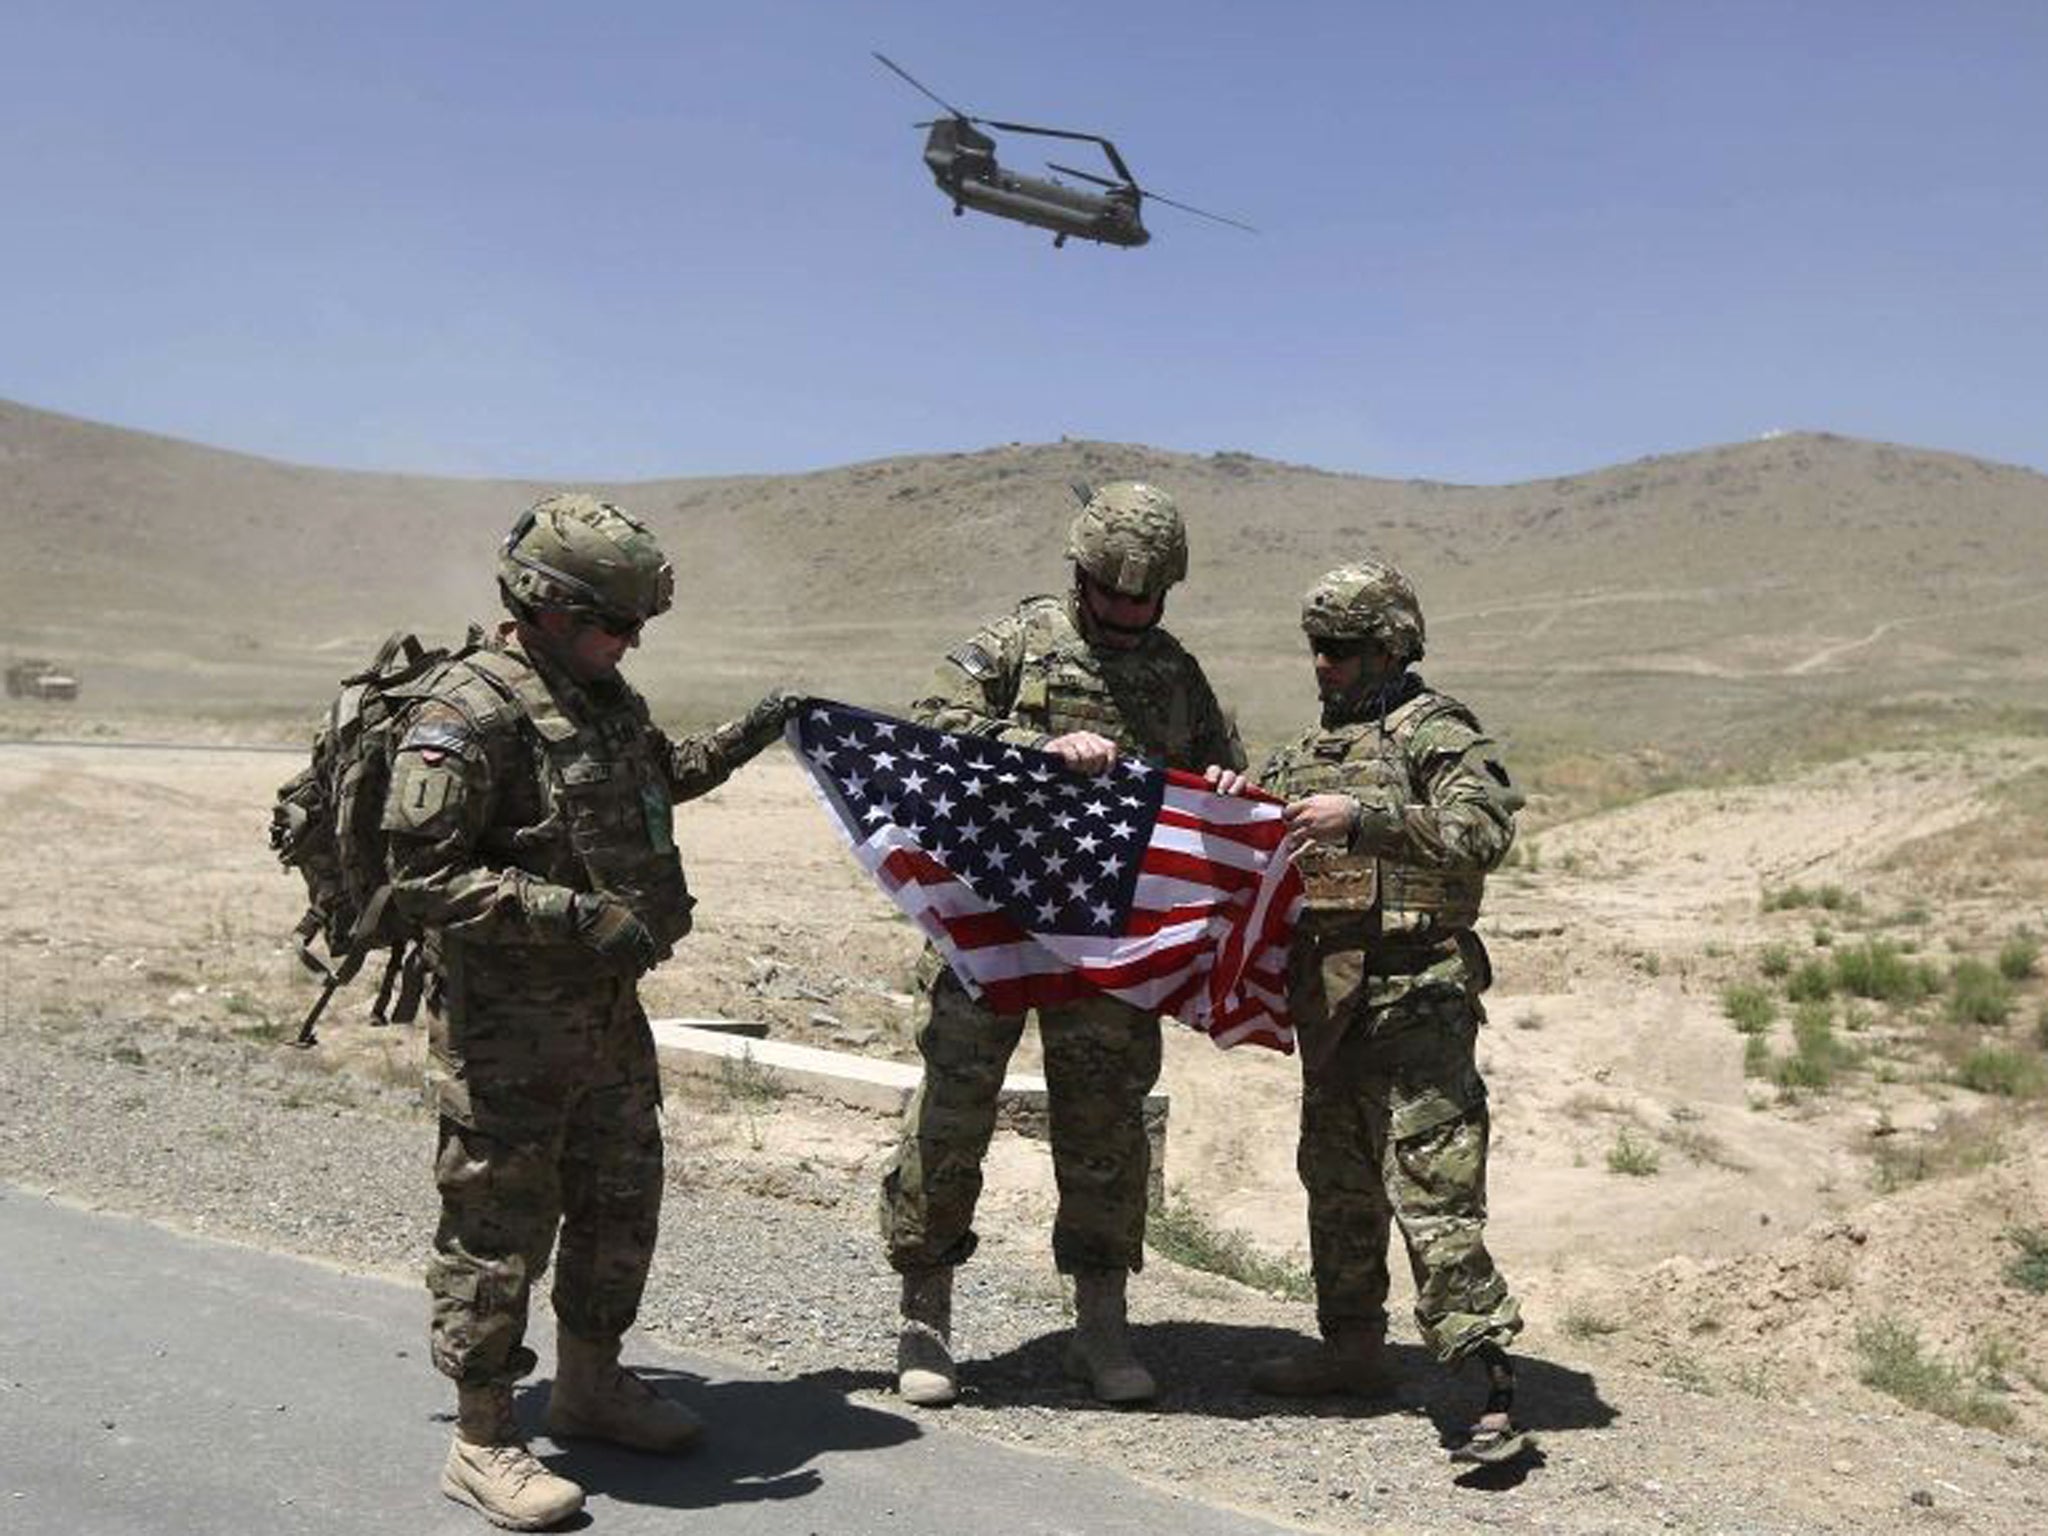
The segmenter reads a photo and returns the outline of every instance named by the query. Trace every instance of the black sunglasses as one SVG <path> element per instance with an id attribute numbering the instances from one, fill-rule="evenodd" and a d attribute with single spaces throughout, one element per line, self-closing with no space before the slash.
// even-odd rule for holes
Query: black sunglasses
<path id="1" fill-rule="evenodd" d="M 644 619 L 604 614 L 589 614 L 584 616 L 584 622 L 616 639 L 630 640 L 638 637 L 644 624 Z"/>
<path id="2" fill-rule="evenodd" d="M 1343 660 L 1364 655 L 1374 646 L 1372 641 L 1360 638 L 1339 638 L 1309 636 L 1309 645 L 1312 655 L 1322 655 L 1334 660 Z"/>

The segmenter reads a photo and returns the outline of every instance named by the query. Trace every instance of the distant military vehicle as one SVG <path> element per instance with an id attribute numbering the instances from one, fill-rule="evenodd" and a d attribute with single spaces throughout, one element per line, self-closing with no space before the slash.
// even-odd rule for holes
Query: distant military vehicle
<path id="1" fill-rule="evenodd" d="M 7 697 L 52 701 L 71 701 L 79 697 L 80 682 L 73 673 L 46 659 L 24 659 L 8 666 L 5 676 Z"/>

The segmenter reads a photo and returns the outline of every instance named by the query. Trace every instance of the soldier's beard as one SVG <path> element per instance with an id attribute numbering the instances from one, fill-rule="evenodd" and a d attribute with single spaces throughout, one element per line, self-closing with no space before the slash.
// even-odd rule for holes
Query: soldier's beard
<path id="1" fill-rule="evenodd" d="M 1137 647 L 1149 633 L 1158 628 L 1163 621 L 1165 606 L 1164 593 L 1158 598 L 1148 621 L 1136 626 L 1118 624 L 1105 617 L 1091 600 L 1087 585 L 1077 578 L 1075 593 L 1076 605 L 1082 615 L 1089 639 L 1103 642 L 1113 649 L 1128 650 Z"/>
<path id="2" fill-rule="evenodd" d="M 1349 686 L 1318 681 L 1318 690 L 1326 723 L 1353 721 L 1373 712 L 1375 704 L 1389 697 L 1402 687 L 1407 671 L 1405 664 L 1392 670 L 1361 676 Z"/>
<path id="3" fill-rule="evenodd" d="M 1098 616 L 1094 620 L 1096 627 L 1105 636 L 1134 646 L 1147 634 L 1158 626 L 1158 618 L 1140 626 L 1128 626 L 1114 623 Z"/>
<path id="4" fill-rule="evenodd" d="M 598 653 L 602 648 L 579 643 L 580 627 L 560 637 L 536 621 L 521 619 L 518 625 L 522 641 L 530 650 L 580 684 L 599 683 L 618 674 L 617 659 Z"/>

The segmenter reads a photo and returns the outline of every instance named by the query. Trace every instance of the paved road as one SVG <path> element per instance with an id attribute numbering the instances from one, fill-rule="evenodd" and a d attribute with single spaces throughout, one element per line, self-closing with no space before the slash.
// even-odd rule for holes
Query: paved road
<path id="1" fill-rule="evenodd" d="M 0 1531 L 96 1536 L 208 1536 L 212 1533 L 480 1533 L 492 1528 L 436 1491 L 453 1396 L 424 1358 L 422 1289 L 72 1208 L 0 1185 Z M 593 1491 L 583 1527 L 605 1533 L 780 1533 L 1075 1536 L 1255 1536 L 1283 1528 L 1175 1498 L 1079 1462 L 998 1447 L 860 1404 L 815 1383 L 757 1377 L 636 1339 L 628 1353 L 708 1418 L 712 1429 L 701 1449 L 677 1461 L 536 1441 L 548 1461 Z M 520 1415 L 537 1427 L 544 1400 L 525 1393 Z"/>

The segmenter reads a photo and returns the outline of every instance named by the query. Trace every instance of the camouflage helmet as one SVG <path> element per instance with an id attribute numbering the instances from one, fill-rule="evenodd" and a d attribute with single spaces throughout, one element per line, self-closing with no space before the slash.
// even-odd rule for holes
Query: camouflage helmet
<path id="1" fill-rule="evenodd" d="M 1425 633 L 1423 617 L 1415 591 L 1406 576 L 1392 564 L 1370 559 L 1344 565 L 1323 575 L 1311 588 L 1303 601 L 1302 628 L 1311 638 L 1372 641 L 1401 661 L 1412 662 L 1423 657 Z"/>
<path id="2" fill-rule="evenodd" d="M 1070 527 L 1065 555 L 1100 585 L 1130 597 L 1157 598 L 1187 575 L 1188 553 L 1185 529 L 1174 500 L 1168 493 L 1144 482 L 1123 481 L 1106 484 L 1092 491 Z"/>
<path id="3" fill-rule="evenodd" d="M 553 609 L 630 624 L 642 623 L 670 607 L 674 583 L 673 570 L 647 526 L 619 507 L 586 494 L 564 493 L 544 497 L 523 513 L 506 537 L 500 550 L 499 585 L 507 606 L 516 614 L 527 615 Z"/>

